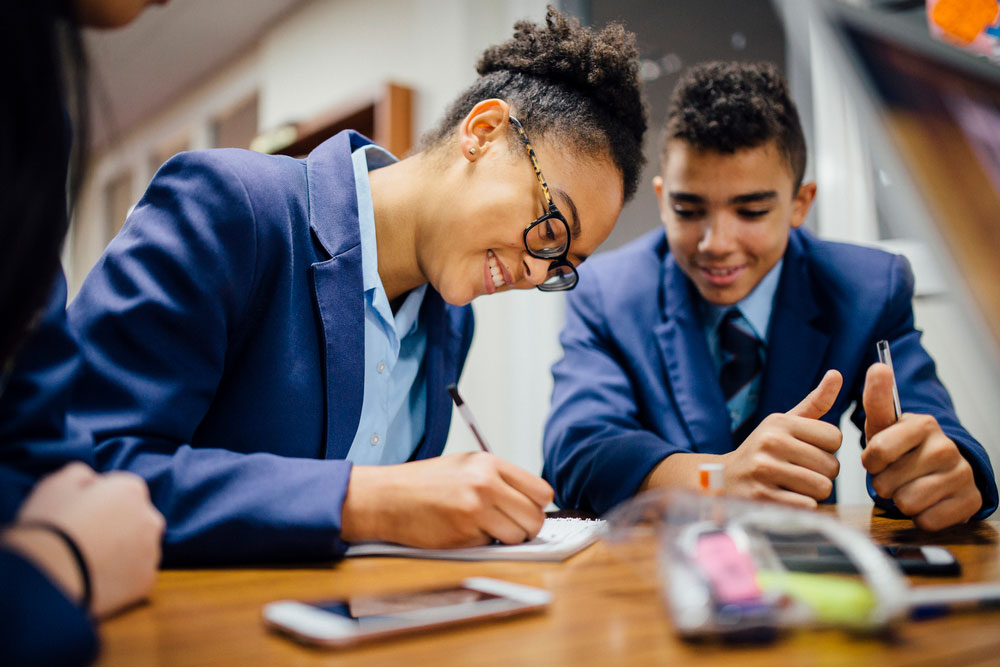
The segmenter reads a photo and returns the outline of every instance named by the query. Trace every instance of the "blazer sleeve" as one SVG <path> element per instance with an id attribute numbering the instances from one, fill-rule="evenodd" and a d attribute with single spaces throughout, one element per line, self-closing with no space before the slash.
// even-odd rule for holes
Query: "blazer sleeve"
<path id="1" fill-rule="evenodd" d="M 689 450 L 666 441 L 643 424 L 637 397 L 637 387 L 621 361 L 625 354 L 618 346 L 607 325 L 609 314 L 601 295 L 601 283 L 596 275 L 591 275 L 568 295 L 566 323 L 560 337 L 564 355 L 553 367 L 554 388 L 551 408 L 545 429 L 543 449 L 544 462 L 543 477 L 554 487 L 556 503 L 562 508 L 603 513 L 635 495 L 642 482 L 658 463 L 672 454 Z"/>
<path id="2" fill-rule="evenodd" d="M 82 610 L 65 597 L 45 575 L 26 559 L 8 550 L 0 549 L 0 590 L 4 591 L 0 599 L 0 662 L 11 665 L 79 665 L 91 663 L 97 656 L 98 642 L 94 630 Z"/>
<path id="3" fill-rule="evenodd" d="M 914 289 L 914 279 L 908 263 L 902 256 L 894 256 L 890 266 L 889 283 L 889 297 L 884 310 L 879 319 L 878 337 L 889 340 L 902 411 L 911 413 L 931 415 L 937 420 L 944 433 L 953 440 L 973 469 L 976 484 L 984 503 L 972 519 L 984 519 L 995 511 L 998 504 L 998 491 L 990 459 L 982 445 L 972 437 L 960 423 L 947 390 L 938 378 L 934 361 L 920 342 L 921 332 L 915 328 L 912 304 Z M 865 414 L 861 400 L 864 373 L 860 373 L 862 385 L 856 389 L 858 406 L 851 418 L 861 431 L 863 447 Z M 891 500 L 878 497 L 873 488 L 870 473 L 866 481 L 869 494 L 877 505 L 896 513 L 900 513 Z M 872 351 L 869 363 L 875 362 L 874 344 L 873 340 L 869 347 Z"/>
<path id="4" fill-rule="evenodd" d="M 80 363 L 78 348 L 68 329 L 65 312 L 66 284 L 62 271 L 57 276 L 49 299 L 39 319 L 17 354 L 14 367 L 6 385 L 0 394 L 0 475 L 4 480 L 0 487 L 0 522 L 9 521 L 37 479 L 77 459 L 93 465 L 92 440 L 68 424 L 66 416 Z"/>
<path id="5" fill-rule="evenodd" d="M 341 511 L 352 466 L 348 461 L 284 457 L 271 454 L 237 452 L 205 443 L 191 447 L 192 436 L 210 406 L 225 369 L 229 342 L 253 323 L 242 321 L 253 289 L 258 253 L 255 211 L 243 182 L 219 151 L 180 154 L 161 168 L 115 240 L 111 243 L 69 309 L 69 322 L 82 344 L 85 362 L 71 415 L 94 435 L 98 466 L 131 470 L 147 480 L 153 501 L 166 518 L 163 563 L 168 566 L 323 560 L 340 556 L 347 547 L 340 541 Z"/>

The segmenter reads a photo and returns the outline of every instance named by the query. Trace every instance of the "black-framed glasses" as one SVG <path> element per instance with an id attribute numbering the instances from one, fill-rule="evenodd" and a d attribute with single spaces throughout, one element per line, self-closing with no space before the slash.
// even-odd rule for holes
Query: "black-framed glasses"
<path id="1" fill-rule="evenodd" d="M 536 155 L 521 123 L 514 116 L 509 116 L 509 121 L 517 132 L 526 149 L 547 204 L 547 212 L 526 227 L 523 234 L 524 245 L 528 253 L 535 258 L 551 260 L 546 279 L 540 284 L 536 286 L 539 290 L 549 292 L 570 290 L 574 288 L 578 281 L 577 269 L 567 260 L 570 244 L 570 227 L 563 213 L 558 209 L 553 200 L 546 181 L 540 169 Z"/>

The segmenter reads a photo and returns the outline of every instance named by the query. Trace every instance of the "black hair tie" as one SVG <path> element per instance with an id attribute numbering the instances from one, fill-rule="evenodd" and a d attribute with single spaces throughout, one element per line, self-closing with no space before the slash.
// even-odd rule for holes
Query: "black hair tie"
<path id="1" fill-rule="evenodd" d="M 15 523 L 12 528 L 36 528 L 46 530 L 60 538 L 65 544 L 75 559 L 80 575 L 82 583 L 82 593 L 79 605 L 84 611 L 89 613 L 92 599 L 92 586 L 89 568 L 82 552 L 76 542 L 65 530 L 50 522 L 33 520 Z"/>

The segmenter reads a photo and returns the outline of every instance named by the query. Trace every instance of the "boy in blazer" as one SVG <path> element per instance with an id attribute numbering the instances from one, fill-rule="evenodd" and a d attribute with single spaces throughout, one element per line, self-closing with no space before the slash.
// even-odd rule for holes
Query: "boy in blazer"
<path id="1" fill-rule="evenodd" d="M 807 152 L 797 113 L 782 76 L 769 64 L 707 63 L 682 75 L 671 100 L 661 156 L 661 174 L 653 180 L 664 227 L 588 263 L 579 289 L 569 296 L 563 359 L 554 366 L 554 397 L 544 439 L 545 477 L 553 485 L 559 505 L 602 513 L 641 490 L 659 486 L 696 487 L 700 462 L 724 462 L 726 493 L 809 508 L 833 497 L 841 414 L 854 407 L 851 417 L 866 436 L 862 462 L 867 471 L 869 492 L 877 504 L 912 517 L 919 527 L 932 531 L 991 514 L 997 506 L 997 488 L 986 451 L 962 426 L 913 325 L 913 277 L 905 258 L 876 250 L 820 240 L 801 228 L 816 193 L 816 183 L 802 183 Z M 876 341 L 889 340 L 903 414 L 895 420 L 890 368 L 876 361 Z"/>

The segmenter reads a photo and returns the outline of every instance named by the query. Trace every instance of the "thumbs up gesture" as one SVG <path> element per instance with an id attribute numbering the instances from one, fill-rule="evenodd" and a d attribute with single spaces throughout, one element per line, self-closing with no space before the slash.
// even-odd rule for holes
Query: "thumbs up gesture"
<path id="1" fill-rule="evenodd" d="M 818 502 L 828 497 L 833 489 L 833 480 L 839 472 L 839 463 L 835 455 L 842 441 L 842 434 L 836 426 L 819 420 L 832 408 L 841 388 L 843 379 L 837 370 L 828 370 L 816 388 L 797 405 L 786 413 L 768 415 L 736 450 L 724 456 L 726 493 L 755 499 L 773 501 L 806 508 L 815 508 Z"/>

